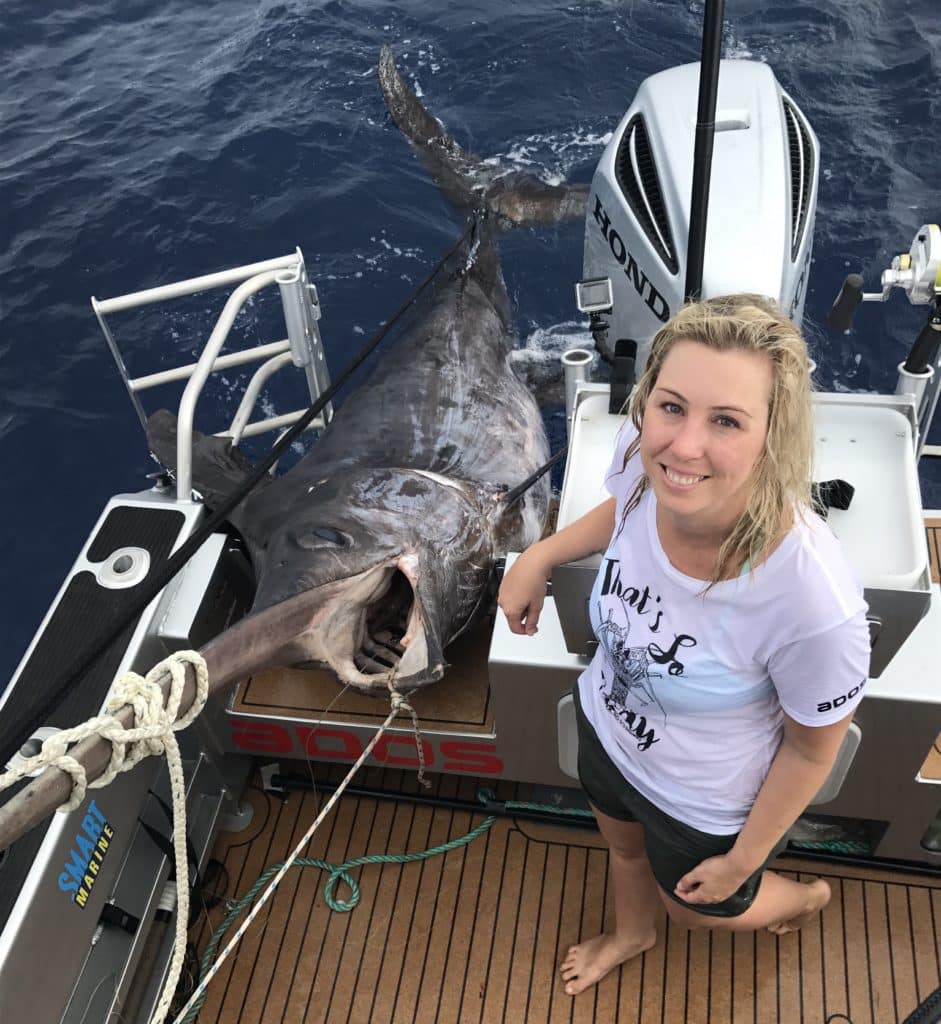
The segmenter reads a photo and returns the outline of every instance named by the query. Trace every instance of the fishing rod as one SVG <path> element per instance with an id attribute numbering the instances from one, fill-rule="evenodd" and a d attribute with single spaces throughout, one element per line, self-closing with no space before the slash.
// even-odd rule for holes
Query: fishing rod
<path id="1" fill-rule="evenodd" d="M 715 124 L 719 69 L 721 57 L 721 38 L 724 9 L 724 0 L 707 0 L 705 5 L 697 121 L 695 132 L 695 142 L 685 288 L 685 301 L 696 301 L 701 297 Z"/>

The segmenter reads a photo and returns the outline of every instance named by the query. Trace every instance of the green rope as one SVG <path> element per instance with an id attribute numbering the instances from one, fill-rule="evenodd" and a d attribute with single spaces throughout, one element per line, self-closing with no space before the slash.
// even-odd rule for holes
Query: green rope
<path id="1" fill-rule="evenodd" d="M 576 808 L 560 808 L 553 805 L 549 805 L 514 801 L 507 801 L 503 804 L 507 810 L 515 809 L 520 810 L 532 810 L 540 812 L 554 814 L 559 816 L 593 818 L 593 812 L 588 809 Z"/>
<path id="2" fill-rule="evenodd" d="M 516 801 L 504 801 L 502 805 L 506 810 L 532 810 L 564 817 L 576 817 L 593 818 L 593 813 L 590 809 L 574 808 L 561 808 L 554 805 L 549 805 Z M 481 788 L 477 790 L 477 798 L 480 802 L 485 804 L 496 799 L 495 794 L 489 789 Z"/>
<path id="3" fill-rule="evenodd" d="M 791 840 L 790 845 L 796 848 L 812 851 L 819 851 L 852 854 L 867 854 L 871 852 L 871 848 L 868 843 L 856 840 L 838 841 L 799 841 Z"/>
<path id="4" fill-rule="evenodd" d="M 358 883 L 347 873 L 352 869 L 370 864 L 401 864 L 422 861 L 467 845 L 488 830 L 497 819 L 493 816 L 488 816 L 477 826 L 465 835 L 421 852 L 402 854 L 366 855 L 337 865 L 327 861 L 314 858 L 297 858 L 292 866 L 320 868 L 330 873 L 324 889 L 325 901 L 332 911 L 342 913 L 351 912 L 359 902 L 361 895 Z M 283 861 L 269 867 L 258 879 L 245 895 L 233 903 L 225 919 L 212 935 L 200 962 L 200 981 L 206 976 L 214 960 L 215 954 L 223 937 L 236 920 L 252 903 L 257 894 L 282 867 Z M 205 999 L 205 992 L 187 1014 L 182 1024 L 190 1024 L 196 1019 Z M 344 901 L 333 894 L 337 881 L 342 881 L 350 889 L 350 897 Z"/>
<path id="5" fill-rule="evenodd" d="M 488 830 L 497 819 L 493 816 L 489 816 L 464 836 L 421 852 L 397 855 L 370 855 L 356 858 L 339 865 L 315 858 L 299 858 L 293 864 L 298 867 L 314 867 L 330 872 L 324 890 L 325 903 L 335 912 L 344 913 L 352 911 L 360 901 L 361 895 L 358 884 L 348 873 L 352 869 L 370 864 L 400 864 L 421 861 L 467 845 Z M 200 981 L 206 976 L 214 960 L 215 955 L 224 936 L 268 882 L 283 867 L 283 861 L 270 866 L 243 896 L 233 903 L 221 925 L 214 931 L 200 961 Z M 592 811 L 585 809 L 563 809 L 554 806 L 506 800 L 503 805 L 505 809 L 534 810 L 561 816 L 592 817 Z M 183 1024 L 193 1024 L 205 1000 L 205 993 L 194 1005 L 184 1019 Z M 477 798 L 482 804 L 495 799 L 495 794 L 486 788 L 477 789 Z M 333 895 L 337 882 L 343 882 L 351 892 L 346 900 Z"/>
<path id="6" fill-rule="evenodd" d="M 831 841 L 799 841 L 791 840 L 790 845 L 796 848 L 812 851 L 830 852 L 844 854 L 867 854 L 872 851 L 868 843 L 859 840 Z M 593 812 L 587 809 L 575 808 L 561 808 L 551 805 L 506 800 L 503 804 L 504 809 L 530 810 L 557 815 L 563 817 L 580 817 L 589 818 L 593 817 Z M 482 804 L 495 800 L 495 794 L 490 790 L 481 788 L 477 792 L 477 798 Z"/>

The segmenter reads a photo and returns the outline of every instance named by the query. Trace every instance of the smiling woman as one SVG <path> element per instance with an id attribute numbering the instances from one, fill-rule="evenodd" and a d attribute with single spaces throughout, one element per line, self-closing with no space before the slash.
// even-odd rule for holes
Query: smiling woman
<path id="1" fill-rule="evenodd" d="M 713 582 L 738 574 L 747 563 L 753 567 L 770 555 L 793 524 L 793 508 L 809 506 L 813 443 L 809 357 L 799 329 L 768 300 L 755 294 L 722 297 L 684 307 L 655 337 L 647 367 L 631 400 L 631 419 L 639 434 L 625 452 L 624 465 L 639 451 L 644 471 L 625 507 L 626 517 L 649 486 L 656 493 L 658 528 L 667 551 L 684 561 L 693 556 L 699 578 Z"/>
<path id="2" fill-rule="evenodd" d="M 672 563 L 678 567 L 693 559 L 694 569 L 687 569 L 688 575 L 711 577 L 719 551 L 747 507 L 755 467 L 766 443 L 773 366 L 765 353 L 741 350 L 715 351 L 694 340 L 676 343 L 664 361 L 646 410 L 640 452 L 645 475 L 657 497 L 659 533 Z"/>
<path id="3" fill-rule="evenodd" d="M 786 843 L 786 835 L 830 771 L 867 677 L 869 645 L 862 590 L 833 535 L 810 507 L 812 426 L 807 348 L 796 326 L 767 299 L 740 294 L 688 305 L 658 332 L 605 481 L 611 497 L 581 519 L 525 551 L 505 577 L 499 598 L 512 632 L 535 633 L 551 567 L 599 551 L 604 553 L 588 609 L 599 648 L 575 688 L 579 776 L 609 848 L 615 905 L 614 929 L 570 948 L 560 971 L 571 996 L 654 944 L 660 907 L 682 925 L 783 932 L 798 928 L 830 900 L 825 881 L 801 884 L 764 869 Z M 854 695 L 836 710 L 824 700 L 829 690 Z"/>

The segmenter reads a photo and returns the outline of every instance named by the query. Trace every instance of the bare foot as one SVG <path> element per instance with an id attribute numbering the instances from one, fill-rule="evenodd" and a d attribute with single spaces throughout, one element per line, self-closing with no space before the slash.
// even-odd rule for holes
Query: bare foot
<path id="1" fill-rule="evenodd" d="M 807 902 L 805 910 L 791 919 L 768 926 L 768 931 L 777 935 L 781 935 L 798 930 L 824 908 L 831 899 L 831 891 L 827 882 L 818 878 L 815 882 L 807 883 Z"/>
<path id="2" fill-rule="evenodd" d="M 574 996 L 599 981 L 612 970 L 631 958 L 644 952 L 656 943 L 657 936 L 654 930 L 646 939 L 638 939 L 632 936 L 624 939 L 615 934 L 605 933 L 570 947 L 560 969 L 566 994 Z"/>

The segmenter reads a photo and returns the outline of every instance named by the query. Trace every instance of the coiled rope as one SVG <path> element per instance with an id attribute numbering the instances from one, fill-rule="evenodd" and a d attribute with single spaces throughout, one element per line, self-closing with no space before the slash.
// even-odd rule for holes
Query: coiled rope
<path id="1" fill-rule="evenodd" d="M 73 784 L 70 799 L 57 810 L 67 813 L 77 809 L 84 801 L 87 789 L 105 787 L 119 774 L 130 770 L 147 756 L 166 754 L 170 780 L 174 822 L 173 841 L 177 896 L 177 909 L 174 950 L 163 994 L 152 1019 L 152 1024 L 162 1024 L 170 1007 L 184 962 L 189 905 L 188 869 L 186 839 L 185 779 L 179 747 L 174 733 L 189 726 L 205 705 L 209 692 L 206 665 L 201 655 L 194 651 L 180 651 L 156 665 L 145 677 L 133 672 L 124 673 L 115 683 L 104 714 L 47 738 L 38 754 L 22 760 L 0 776 L 0 791 L 39 770 L 54 766 L 71 776 Z M 112 748 L 109 764 L 102 776 L 89 784 L 84 767 L 67 753 L 69 745 L 96 735 L 110 741 Z M 196 694 L 191 706 L 182 717 L 177 719 L 186 677 L 185 664 L 190 664 L 195 671 Z M 126 727 L 113 715 L 127 704 L 134 708 L 134 725 Z M 161 683 L 169 673 L 170 685 L 165 704 Z"/>

